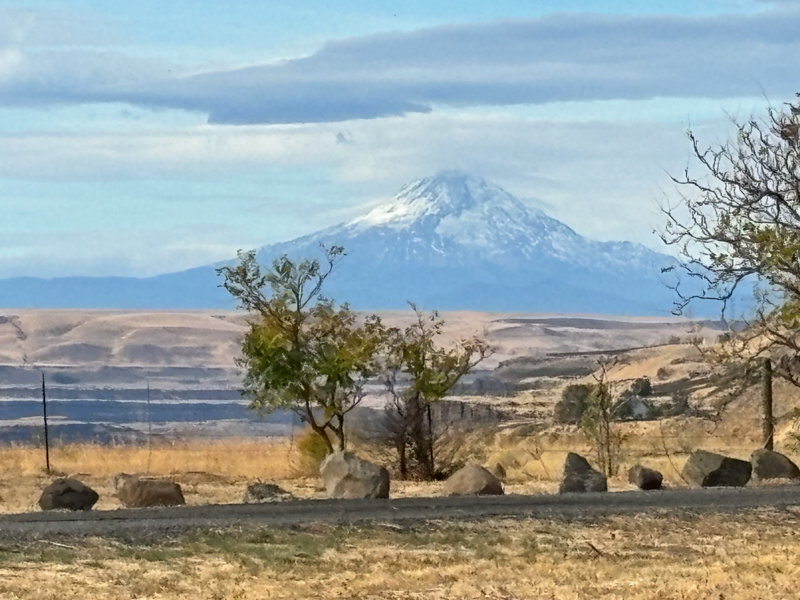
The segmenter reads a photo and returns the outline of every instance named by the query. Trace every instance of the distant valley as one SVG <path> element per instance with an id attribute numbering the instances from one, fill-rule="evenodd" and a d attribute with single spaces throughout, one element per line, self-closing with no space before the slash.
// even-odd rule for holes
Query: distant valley
<path id="1" fill-rule="evenodd" d="M 246 329 L 245 315 L 238 312 L 210 311 L 121 311 L 23 310 L 4 312 L 0 320 L 0 437 L 7 441 L 20 441 L 41 435 L 41 376 L 44 372 L 55 439 L 89 438 L 101 441 L 134 441 L 144 439 L 148 417 L 157 436 L 222 437 L 283 436 L 300 425 L 291 415 L 279 414 L 263 419 L 248 409 L 239 394 L 240 374 L 235 364 L 239 337 Z M 598 353 L 661 344 L 699 334 L 713 340 L 722 326 L 715 321 L 693 322 L 676 319 L 584 317 L 517 313 L 483 313 L 464 311 L 445 313 L 444 343 L 475 334 L 485 335 L 496 351 L 463 384 L 457 394 L 490 403 L 528 389 L 535 389 L 554 377 L 585 375 L 595 367 Z M 363 428 L 374 427 L 373 411 L 382 407 L 381 389 L 376 386 L 355 421 Z M 389 324 L 403 326 L 411 320 L 409 311 L 384 311 L 380 315 Z M 475 418 L 496 418 L 478 407 Z M 151 404 L 146 403 L 148 385 Z"/>

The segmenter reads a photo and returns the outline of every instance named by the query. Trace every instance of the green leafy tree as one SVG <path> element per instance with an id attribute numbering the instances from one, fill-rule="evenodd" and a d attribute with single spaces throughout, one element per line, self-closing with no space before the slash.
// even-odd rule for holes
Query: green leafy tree
<path id="1" fill-rule="evenodd" d="M 254 251 L 239 253 L 239 265 L 222 267 L 216 272 L 225 278 L 222 284 L 250 314 L 249 327 L 242 341 L 242 356 L 239 362 L 245 373 L 242 393 L 251 400 L 251 408 L 267 413 L 279 410 L 291 410 L 321 438 L 328 452 L 346 447 L 345 416 L 362 401 L 366 381 L 376 373 L 377 354 L 382 344 L 375 334 L 380 331 L 378 318 L 372 315 L 362 325 L 346 303 L 339 306 L 322 295 L 324 283 L 344 253 L 343 247 L 323 248 L 325 259 L 296 262 L 285 256 L 274 261 L 270 270 L 261 269 Z"/>
<path id="2" fill-rule="evenodd" d="M 411 303 L 416 318 L 406 329 L 380 327 L 382 332 L 378 335 L 383 341 L 383 379 L 390 396 L 387 408 L 386 428 L 398 454 L 400 476 L 404 478 L 410 474 L 409 458 L 413 458 L 416 474 L 427 481 L 437 476 L 435 444 L 436 436 L 432 406 L 447 396 L 463 376 L 490 354 L 489 344 L 477 337 L 460 340 L 449 348 L 441 346 L 438 341 L 443 331 L 444 321 L 435 310 L 427 315 Z"/>
<path id="3" fill-rule="evenodd" d="M 561 397 L 554 407 L 554 417 L 557 423 L 579 423 L 586 407 L 587 399 L 594 389 L 594 386 L 590 384 L 569 384 L 562 392 Z"/>

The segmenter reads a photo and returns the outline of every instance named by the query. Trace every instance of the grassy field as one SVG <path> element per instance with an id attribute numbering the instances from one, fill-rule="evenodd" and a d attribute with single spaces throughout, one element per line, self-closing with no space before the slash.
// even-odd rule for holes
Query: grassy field
<path id="1" fill-rule="evenodd" d="M 55 477 L 68 476 L 77 478 L 97 491 L 101 497 L 94 509 L 103 510 L 120 508 L 121 504 L 115 496 L 114 477 L 118 472 L 143 473 L 179 482 L 189 505 L 240 503 L 247 484 L 256 481 L 273 481 L 299 498 L 325 498 L 325 493 L 315 468 L 300 454 L 297 444 L 283 440 L 243 440 L 203 441 L 154 446 L 151 453 L 145 448 L 130 446 L 102 446 L 90 444 L 72 444 L 54 448 L 51 455 L 52 475 L 45 474 L 43 449 L 30 446 L 0 446 L 0 513 L 12 513 L 39 510 L 37 502 L 42 489 Z M 523 472 L 518 479 L 507 481 L 506 488 L 509 493 L 551 493 L 557 491 L 556 478 L 531 477 Z M 436 482 L 393 481 L 391 494 L 395 497 L 440 495 L 443 483 Z M 386 462 L 386 458 L 371 454 L 371 448 L 359 448 L 359 452 L 379 462 Z"/>
<path id="2" fill-rule="evenodd" d="M 181 598 L 210 599 L 400 598 L 583 599 L 703 599 L 772 600 L 796 598 L 800 571 L 800 516 L 794 512 L 758 511 L 735 515 L 653 515 L 577 521 L 539 520 L 420 524 L 407 528 L 377 524 L 363 527 L 309 526 L 293 529 L 206 532 L 143 546 L 109 539 L 76 539 L 56 543 L 34 542 L 4 543 L 0 551 L 0 597 L 37 600 L 81 598 L 106 599 L 160 598 L 165 600 Z"/>
<path id="3" fill-rule="evenodd" d="M 101 494 L 95 509 L 113 509 L 121 506 L 114 494 L 114 477 L 118 472 L 143 473 L 172 479 L 181 483 L 188 504 L 239 503 L 246 485 L 255 480 L 290 482 L 294 491 L 303 496 L 315 493 L 317 482 L 311 478 L 295 445 L 287 440 L 262 440 L 243 439 L 227 441 L 196 441 L 154 446 L 151 453 L 148 448 L 129 445 L 105 446 L 90 444 L 69 444 L 51 449 L 52 476 L 45 473 L 43 449 L 26 445 L 0 447 L 0 512 L 19 512 L 38 509 L 36 502 L 41 491 L 55 476 L 72 476 L 84 482 Z"/>
<path id="4" fill-rule="evenodd" d="M 0 598 L 61 599 L 79 598 L 238 599 L 372 598 L 609 599 L 701 599 L 774 600 L 797 598 L 800 575 L 800 507 L 716 515 L 672 512 L 600 519 L 420 523 L 409 527 L 381 524 L 342 527 L 314 524 L 298 528 L 206 531 L 146 544 L 123 539 L 0 540 Z M 247 484 L 256 480 L 274 481 L 301 498 L 324 498 L 323 488 L 293 442 L 277 440 L 230 440 L 159 445 L 151 449 L 129 446 L 68 445 L 52 449 L 53 475 L 43 473 L 43 449 L 29 446 L 0 446 L 0 511 L 7 512 L 35 511 L 39 492 L 55 475 L 74 475 L 101 493 L 96 509 L 113 509 L 121 506 L 114 495 L 113 476 L 120 472 L 144 473 L 179 481 L 189 504 L 238 503 Z M 457 458 L 473 458 L 487 464 L 500 459 L 507 468 L 506 493 L 555 493 L 566 449 L 583 450 L 573 432 L 561 431 L 540 438 L 523 429 L 503 432 L 482 432 L 452 443 L 470 450 Z M 626 464 L 640 460 L 663 469 L 669 486 L 683 486 L 678 474 L 686 452 L 662 453 L 644 431 L 630 443 Z M 440 495 L 442 483 L 392 482 L 393 497 Z M 371 447 L 358 450 L 381 463 L 389 459 Z M 610 480 L 610 489 L 631 489 L 622 476 Z M 685 421 L 673 425 L 686 430 Z"/>
<path id="5" fill-rule="evenodd" d="M 228 439 L 213 441 L 200 440 L 156 445 L 151 449 L 129 445 L 105 446 L 90 444 L 70 444 L 53 448 L 51 454 L 52 475 L 44 473 L 44 449 L 31 446 L 0 446 L 0 513 L 38 510 L 37 501 L 42 489 L 56 476 L 73 476 L 95 489 L 101 495 L 95 509 L 115 509 L 121 506 L 115 495 L 114 476 L 119 472 L 146 474 L 170 479 L 181 484 L 187 503 L 191 505 L 239 503 L 248 483 L 260 480 L 276 482 L 299 498 L 322 498 L 325 494 L 315 468 L 299 450 L 299 440 L 273 439 Z M 552 493 L 557 491 L 566 452 L 575 451 L 592 458 L 583 436 L 573 428 L 557 427 L 538 434 L 523 426 L 504 430 L 489 429 L 446 439 L 442 442 L 443 455 L 457 464 L 472 460 L 490 467 L 501 463 L 507 474 L 504 482 L 507 493 L 521 494 Z M 737 438 L 715 436 L 704 432 L 711 426 L 703 420 L 679 418 L 663 424 L 645 423 L 623 423 L 627 440 L 623 450 L 623 461 L 618 476 L 609 480 L 610 490 L 634 489 L 626 481 L 627 468 L 639 462 L 663 472 L 666 486 L 686 487 L 679 474 L 691 449 L 697 446 L 747 460 L 759 442 L 748 432 L 740 432 Z M 437 482 L 407 482 L 392 480 L 392 497 L 440 495 L 442 484 Z M 357 453 L 391 469 L 394 459 L 390 450 L 361 445 L 356 448 Z M 798 461 L 797 453 L 780 445 L 779 449 Z"/>

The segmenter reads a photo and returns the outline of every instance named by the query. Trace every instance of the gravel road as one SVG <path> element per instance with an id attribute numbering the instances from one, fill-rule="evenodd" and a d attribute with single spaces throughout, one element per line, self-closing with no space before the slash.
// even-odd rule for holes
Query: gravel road
<path id="1" fill-rule="evenodd" d="M 750 508 L 800 506 L 800 485 L 759 488 L 726 488 L 645 492 L 629 492 L 525 496 L 408 498 L 384 500 L 310 500 L 254 505 L 221 505 L 103 511 L 78 513 L 58 512 L 13 514 L 0 517 L 0 538 L 11 539 L 109 535 L 131 538 L 176 534 L 195 529 L 234 527 L 283 526 L 321 522 L 348 524 L 368 521 L 383 522 L 403 522 L 437 520 L 476 520 L 494 517 L 524 518 L 531 517 L 581 517 L 683 510 L 698 512 L 730 512 Z"/>

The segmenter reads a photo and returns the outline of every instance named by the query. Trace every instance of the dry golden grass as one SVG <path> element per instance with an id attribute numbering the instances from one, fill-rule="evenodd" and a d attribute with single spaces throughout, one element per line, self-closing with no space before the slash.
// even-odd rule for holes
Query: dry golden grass
<path id="1" fill-rule="evenodd" d="M 181 484 L 188 504 L 211 504 L 240 502 L 246 485 L 255 480 L 281 481 L 291 491 L 300 497 L 319 496 L 318 481 L 307 478 L 295 445 L 283 440 L 196 441 L 154 446 L 151 454 L 147 447 L 126 446 L 105 446 L 90 444 L 68 444 L 51 449 L 52 476 L 44 472 L 44 449 L 30 446 L 0 446 L 0 512 L 20 512 L 38 509 L 37 502 L 42 489 L 56 476 L 75 476 L 101 494 L 96 509 L 113 509 L 121 506 L 114 494 L 114 475 L 121 472 L 146 473 L 152 476 L 169 478 Z"/>
<path id="2" fill-rule="evenodd" d="M 54 470 L 65 473 L 89 473 L 95 476 L 110 476 L 120 472 L 137 473 L 147 472 L 154 475 L 168 475 L 178 472 L 200 472 L 223 473 L 232 478 L 250 478 L 281 479 L 290 477 L 297 472 L 299 458 L 296 446 L 288 440 L 278 439 L 238 439 L 238 440 L 204 441 L 200 440 L 154 445 L 151 453 L 146 446 L 121 445 L 113 446 L 90 444 L 68 444 L 51 448 L 51 465 Z M 44 450 L 30 445 L 0 446 L 0 476 L 40 474 L 44 468 Z"/>
<path id="3" fill-rule="evenodd" d="M 109 510 L 123 507 L 115 495 L 114 476 L 121 472 L 142 474 L 169 479 L 180 484 L 188 505 L 226 504 L 241 502 L 246 486 L 253 481 L 273 481 L 299 498 L 325 498 L 324 489 L 312 466 L 298 452 L 297 443 L 281 440 L 242 440 L 200 441 L 154 446 L 151 455 L 146 447 L 124 446 L 105 446 L 90 444 L 70 444 L 53 448 L 51 452 L 52 475 L 46 475 L 44 468 L 44 449 L 31 446 L 0 446 L 0 513 L 14 513 L 39 510 L 37 502 L 42 490 L 57 476 L 74 476 L 97 491 L 100 498 L 94 509 Z M 427 496 L 441 495 L 442 482 L 392 481 L 392 497 Z M 519 482 L 508 487 L 509 493 L 549 493 L 557 490 L 557 482 L 528 477 L 524 484 Z M 361 446 L 357 452 L 379 462 L 388 463 L 388 457 L 376 454 L 374 448 Z"/>
<path id="4" fill-rule="evenodd" d="M 323 498 L 324 491 L 313 466 L 299 453 L 297 440 L 241 440 L 194 441 L 154 446 L 151 455 L 147 447 L 71 444 L 52 448 L 53 476 L 45 475 L 43 449 L 30 446 L 0 446 L 0 513 L 38 510 L 37 502 L 40 492 L 54 476 L 73 475 L 95 489 L 101 495 L 96 509 L 115 509 L 121 506 L 115 496 L 113 478 L 118 472 L 141 473 L 168 478 L 181 484 L 188 505 L 240 503 L 246 485 L 256 480 L 276 482 L 299 498 Z M 523 426 L 505 430 L 487 429 L 467 435 L 455 435 L 443 442 L 442 451 L 456 463 L 475 461 L 490 467 L 500 463 L 506 471 L 506 492 L 514 494 L 553 493 L 557 491 L 566 453 L 573 450 L 591 458 L 591 451 L 581 433 L 574 427 L 552 427 L 540 433 Z M 622 423 L 626 440 L 620 474 L 609 481 L 610 490 L 633 489 L 626 480 L 627 468 L 639 462 L 663 472 L 666 486 L 685 487 L 680 472 L 691 450 L 699 447 L 746 459 L 757 446 L 758 431 L 751 427 L 736 438 L 719 437 L 714 424 L 704 420 L 681 417 L 660 422 Z M 392 497 L 441 495 L 441 483 L 392 481 Z M 388 449 L 362 444 L 355 449 L 358 453 L 380 464 L 393 466 L 394 456 Z M 798 455 L 781 445 L 778 449 L 798 462 Z"/>
<path id="5" fill-rule="evenodd" d="M 475 523 L 428 523 L 403 529 L 391 526 L 342 527 L 311 525 L 299 530 L 257 530 L 204 533 L 156 545 L 131 545 L 104 539 L 77 540 L 56 545 L 43 542 L 4 547 L 0 553 L 0 597 L 37 600 L 91 597 L 98 600 L 139 598 L 250 599 L 362 598 L 367 599 L 406 598 L 582 599 L 683 600 L 701 599 L 774 600 L 797 598 L 797 583 L 800 579 L 800 517 L 790 512 L 762 511 L 729 515 L 637 516 L 578 521 L 530 520 Z"/>
<path id="6" fill-rule="evenodd" d="M 54 476 L 72 475 L 94 488 L 101 495 L 96 509 L 115 509 L 121 506 L 115 496 L 113 478 L 118 472 L 137 473 L 168 478 L 181 484 L 188 505 L 238 503 L 247 485 L 255 480 L 276 482 L 299 498 L 323 498 L 324 492 L 315 468 L 299 450 L 303 437 L 293 441 L 282 439 L 197 440 L 154 446 L 151 453 L 147 447 L 71 444 L 53 447 L 51 455 L 53 475 L 45 475 L 43 449 L 30 446 L 0 446 L 0 513 L 38 510 L 37 502 L 40 492 Z M 489 428 L 468 434 L 453 433 L 441 442 L 442 459 L 457 464 L 474 461 L 491 468 L 498 463 L 504 466 L 506 491 L 513 494 L 553 493 L 557 491 L 566 453 L 573 450 L 591 459 L 592 454 L 582 433 L 574 426 L 553 426 L 543 431 L 524 425 L 506 429 Z M 626 479 L 627 468 L 639 463 L 661 471 L 667 487 L 686 487 L 680 472 L 691 451 L 701 448 L 744 459 L 759 445 L 760 429 L 746 422 L 734 435 L 720 435 L 722 426 L 700 418 L 679 417 L 656 422 L 631 422 L 618 424 L 626 437 L 619 474 L 608 482 L 611 491 L 633 489 Z M 441 495 L 442 483 L 392 481 L 392 497 Z M 391 468 L 395 462 L 392 450 L 360 442 L 355 449 L 362 456 Z M 780 440 L 778 449 L 799 463 L 797 454 Z"/>

